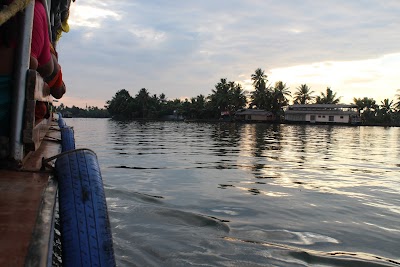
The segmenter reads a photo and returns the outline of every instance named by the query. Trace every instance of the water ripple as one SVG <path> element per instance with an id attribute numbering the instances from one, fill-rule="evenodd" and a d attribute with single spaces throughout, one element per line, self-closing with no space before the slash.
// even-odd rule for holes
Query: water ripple
<path id="1" fill-rule="evenodd" d="M 67 124 L 74 127 L 77 147 L 86 147 L 96 151 L 104 178 L 118 266 L 308 266 L 312 265 L 347 266 L 398 266 L 400 261 L 398 243 L 400 239 L 399 214 L 400 181 L 398 177 L 400 152 L 400 128 L 331 126 L 327 125 L 289 125 L 210 123 L 150 122 L 117 122 L 110 120 L 68 119 Z"/>

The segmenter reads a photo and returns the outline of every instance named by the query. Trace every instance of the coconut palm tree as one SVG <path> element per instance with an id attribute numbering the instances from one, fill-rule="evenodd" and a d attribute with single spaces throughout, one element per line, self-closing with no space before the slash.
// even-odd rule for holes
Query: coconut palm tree
<path id="1" fill-rule="evenodd" d="M 385 99 L 382 101 L 381 102 L 380 108 L 378 111 L 378 117 L 380 117 L 380 120 L 384 122 L 389 123 L 392 121 L 393 111 L 393 100 Z"/>
<path id="2" fill-rule="evenodd" d="M 329 88 L 331 87 L 327 87 L 326 92 L 326 94 L 325 95 L 322 91 L 321 94 L 321 96 L 317 96 L 316 99 L 315 103 L 320 104 L 337 104 L 341 101 L 340 100 L 341 97 L 336 98 L 336 93 L 332 93 L 334 92 Z"/>
<path id="3" fill-rule="evenodd" d="M 251 75 L 251 78 L 253 82 L 253 85 L 256 90 L 258 89 L 265 88 L 268 80 L 267 81 L 267 76 L 261 68 L 257 68 L 255 71 L 255 73 Z"/>
<path id="4" fill-rule="evenodd" d="M 365 97 L 363 98 L 353 98 L 353 102 L 358 106 L 358 110 L 360 111 L 362 120 L 365 122 L 373 122 L 376 120 L 377 112 L 379 109 L 379 105 L 377 105 L 375 100 L 372 98 Z"/>
<path id="5" fill-rule="evenodd" d="M 211 109 L 212 109 L 216 117 L 218 117 L 222 110 L 223 111 L 227 111 L 228 109 L 230 96 L 229 91 L 230 86 L 229 85 L 226 78 L 221 78 L 219 83 L 215 84 L 215 89 L 212 89 L 212 94 L 208 96 L 208 98 L 210 102 Z"/>
<path id="6" fill-rule="evenodd" d="M 381 103 L 380 107 L 382 112 L 384 113 L 382 114 L 389 114 L 393 112 L 393 100 L 385 99 L 381 102 Z"/>
<path id="7" fill-rule="evenodd" d="M 167 101 L 166 95 L 163 93 L 162 92 L 159 96 L 159 100 L 161 104 L 165 104 Z"/>
<path id="8" fill-rule="evenodd" d="M 311 88 L 305 84 L 301 84 L 300 86 L 295 89 L 297 90 L 295 93 L 294 104 L 306 104 L 311 101 L 314 97 L 311 95 L 315 93 L 314 91 L 311 91 Z"/>
<path id="9" fill-rule="evenodd" d="M 129 109 L 130 106 L 133 101 L 133 99 L 130 95 L 128 91 L 124 89 L 120 89 L 122 90 L 117 91 L 115 95 L 111 100 L 107 101 L 107 110 L 109 111 L 110 115 L 118 117 L 126 117 L 128 118 L 130 116 L 131 112 Z"/>
<path id="10" fill-rule="evenodd" d="M 397 89 L 398 94 L 397 92 L 396 97 L 397 102 L 395 104 L 395 109 L 396 107 L 397 111 L 400 111 L 400 89 Z"/>
<path id="11" fill-rule="evenodd" d="M 286 83 L 281 82 L 283 81 L 279 81 L 275 83 L 274 92 L 273 91 L 274 100 L 277 101 L 284 106 L 288 104 L 289 102 L 288 97 L 291 97 L 291 93 L 289 89 L 290 88 L 286 86 Z"/>
<path id="12" fill-rule="evenodd" d="M 357 104 L 358 110 L 359 111 L 360 111 L 364 110 L 366 106 L 365 103 L 362 98 L 358 98 L 354 97 L 353 100 L 353 102 L 356 106 Z"/>
<path id="13" fill-rule="evenodd" d="M 363 98 L 353 98 L 353 103 L 357 105 L 358 106 L 358 110 L 361 111 L 376 112 L 379 107 L 376 103 L 376 101 L 372 98 L 365 97 Z"/>
<path id="14" fill-rule="evenodd" d="M 141 108 L 142 109 L 138 112 L 141 113 L 141 117 L 144 118 L 147 116 L 148 106 L 151 98 L 147 89 L 143 88 L 142 88 L 135 97 L 136 101 Z"/>
<path id="15" fill-rule="evenodd" d="M 266 85 L 268 81 L 267 76 L 261 68 L 257 68 L 259 69 L 256 69 L 254 74 L 251 75 L 251 79 L 253 80 L 253 85 L 255 89 L 251 94 L 251 100 L 250 107 L 255 107 L 259 109 L 264 109 L 269 110 L 271 109 L 272 99 L 272 91 L 270 87 Z"/>
<path id="16" fill-rule="evenodd" d="M 241 85 L 233 82 L 230 82 L 230 111 L 233 113 L 240 109 L 244 108 L 246 106 L 247 102 L 247 100 L 244 92 Z"/>
<path id="17" fill-rule="evenodd" d="M 272 92 L 272 100 L 273 98 L 272 105 L 272 110 L 275 115 L 279 118 L 283 113 L 283 107 L 288 105 L 289 102 L 288 97 L 292 97 L 289 88 L 281 81 L 277 81 L 279 82 L 276 82 Z"/>
<path id="18" fill-rule="evenodd" d="M 255 108 L 261 109 L 270 110 L 272 105 L 272 88 L 268 86 L 268 87 L 257 89 L 256 90 L 251 92 L 251 99 L 250 108 L 257 107 Z"/>
<path id="19" fill-rule="evenodd" d="M 206 111 L 206 97 L 203 95 L 201 94 L 196 97 L 192 97 L 191 100 L 191 106 L 190 110 L 191 114 L 191 118 L 194 118 L 199 119 L 204 118 L 204 115 Z"/>

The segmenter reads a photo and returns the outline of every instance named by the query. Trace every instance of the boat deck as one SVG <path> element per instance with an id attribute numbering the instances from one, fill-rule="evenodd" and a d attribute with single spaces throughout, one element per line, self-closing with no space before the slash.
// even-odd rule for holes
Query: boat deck
<path id="1" fill-rule="evenodd" d="M 56 142 L 61 138 L 56 122 L 51 127 L 38 150 L 35 151 L 28 155 L 24 161 L 22 169 L 17 171 L 11 170 L 0 170 L 0 266 L 46 266 L 49 259 L 51 262 L 51 255 L 53 239 L 53 218 L 56 199 L 57 184 L 50 170 L 40 171 L 42 163 L 42 157 L 47 158 L 59 154 L 61 150 L 60 142 Z"/>

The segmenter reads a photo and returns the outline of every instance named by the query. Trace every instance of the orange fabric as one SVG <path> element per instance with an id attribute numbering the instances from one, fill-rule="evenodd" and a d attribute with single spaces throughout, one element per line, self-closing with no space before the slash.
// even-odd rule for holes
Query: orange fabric
<path id="1" fill-rule="evenodd" d="M 55 87 L 60 87 L 62 84 L 62 75 L 61 68 L 59 68 L 59 70 L 55 77 L 51 80 L 47 82 L 47 83 L 50 88 Z"/>
<path id="2" fill-rule="evenodd" d="M 61 67 L 58 73 L 58 77 L 56 81 L 53 86 L 54 87 L 61 87 L 63 83 L 62 76 Z"/>

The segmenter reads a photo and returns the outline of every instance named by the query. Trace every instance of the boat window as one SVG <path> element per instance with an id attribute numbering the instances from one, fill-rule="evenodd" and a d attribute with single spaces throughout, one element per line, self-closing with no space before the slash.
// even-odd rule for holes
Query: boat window
<path id="1" fill-rule="evenodd" d="M 334 116 L 329 116 L 329 121 L 334 121 Z"/>

